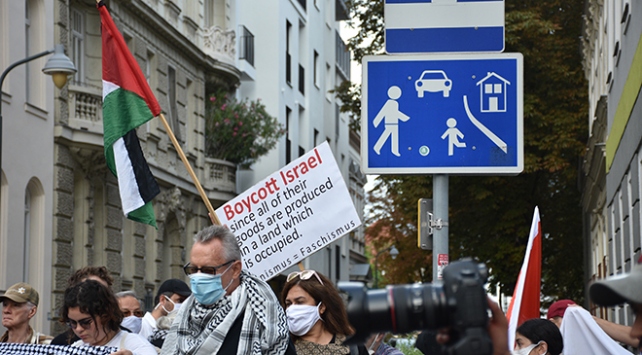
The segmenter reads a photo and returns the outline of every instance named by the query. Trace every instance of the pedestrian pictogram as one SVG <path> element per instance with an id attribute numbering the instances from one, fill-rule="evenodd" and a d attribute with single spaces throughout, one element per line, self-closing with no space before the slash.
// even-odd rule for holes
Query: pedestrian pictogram
<path id="1" fill-rule="evenodd" d="M 384 132 L 382 133 L 374 147 L 376 154 L 380 154 L 380 150 L 389 137 L 391 142 L 390 145 L 392 154 L 399 157 L 400 155 L 398 145 L 398 129 L 399 121 L 408 121 L 410 117 L 402 113 L 399 109 L 399 105 L 396 100 L 400 98 L 402 93 L 401 89 L 397 86 L 393 86 L 388 89 L 388 96 L 389 98 L 374 119 L 373 123 L 375 127 L 379 126 L 382 120 L 384 120 Z"/>

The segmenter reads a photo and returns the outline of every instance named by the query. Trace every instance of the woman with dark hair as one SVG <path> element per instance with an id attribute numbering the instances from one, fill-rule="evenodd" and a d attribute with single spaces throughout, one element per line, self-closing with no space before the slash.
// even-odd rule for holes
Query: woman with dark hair
<path id="1" fill-rule="evenodd" d="M 287 281 L 282 291 L 282 299 L 288 321 L 288 325 L 298 355 L 325 354 L 344 354 L 357 353 L 361 355 L 368 355 L 367 349 L 362 345 L 351 347 L 343 344 L 347 336 L 354 334 L 354 330 L 349 323 L 344 303 L 337 290 L 329 279 L 320 273 L 313 270 L 305 270 L 298 272 L 293 272 L 287 277 Z"/>
<path id="2" fill-rule="evenodd" d="M 68 325 L 80 339 L 71 346 L 107 346 L 119 348 L 115 354 L 122 355 L 157 355 L 156 349 L 145 339 L 139 335 L 126 332 L 120 329 L 123 316 L 116 299 L 113 293 L 99 282 L 92 280 L 87 280 L 68 288 L 65 292 L 62 310 L 62 321 Z"/>
<path id="3" fill-rule="evenodd" d="M 512 353 L 515 355 L 561 355 L 563 348 L 563 340 L 559 328 L 553 323 L 545 319 L 536 318 L 528 320 L 518 327 L 516 331 L 515 342 L 515 346 Z"/>

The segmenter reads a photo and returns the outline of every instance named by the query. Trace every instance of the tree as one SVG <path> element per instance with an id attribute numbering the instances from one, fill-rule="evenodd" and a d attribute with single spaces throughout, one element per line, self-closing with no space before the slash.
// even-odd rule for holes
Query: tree
<path id="1" fill-rule="evenodd" d="M 543 232 L 542 293 L 546 296 L 583 300 L 582 248 L 580 194 L 576 186 L 579 162 L 587 135 L 587 89 L 581 64 L 579 46 L 584 0 L 535 1 L 531 0 L 506 0 L 506 52 L 521 52 L 524 56 L 524 133 L 525 171 L 515 177 L 492 176 L 450 176 L 449 236 L 451 260 L 466 256 L 474 256 L 489 266 L 492 284 L 500 285 L 504 293 L 511 294 L 523 259 L 534 207 L 539 205 Z M 376 187 L 368 198 L 373 205 L 368 232 L 378 249 L 394 241 L 405 263 L 381 260 L 379 267 L 386 270 L 386 280 L 395 283 L 427 281 L 431 278 L 431 254 L 416 247 L 417 198 L 432 197 L 432 180 L 430 176 L 403 176 L 387 175 L 378 177 Z M 349 41 L 349 47 L 358 61 L 366 54 L 381 54 L 383 42 L 383 1 L 352 0 L 353 25 L 362 24 L 357 35 Z M 345 104 L 342 109 L 353 113 L 354 128 L 360 120 L 360 88 L 346 84 L 337 88 L 337 94 Z M 425 273 L 417 273 L 423 266 Z"/>

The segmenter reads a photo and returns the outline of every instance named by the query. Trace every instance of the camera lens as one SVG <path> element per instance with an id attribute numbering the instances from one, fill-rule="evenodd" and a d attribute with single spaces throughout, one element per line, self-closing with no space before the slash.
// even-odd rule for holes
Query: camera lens
<path id="1" fill-rule="evenodd" d="M 415 330 L 426 329 L 435 329 L 439 327 L 448 325 L 448 308 L 442 284 L 421 284 L 390 286 L 384 289 L 367 290 L 363 284 L 351 282 L 340 282 L 339 287 L 343 292 L 347 293 L 349 298 L 347 307 L 347 311 L 350 322 L 357 331 L 355 337 L 365 339 L 370 333 L 391 331 L 395 333 L 407 333 Z"/>

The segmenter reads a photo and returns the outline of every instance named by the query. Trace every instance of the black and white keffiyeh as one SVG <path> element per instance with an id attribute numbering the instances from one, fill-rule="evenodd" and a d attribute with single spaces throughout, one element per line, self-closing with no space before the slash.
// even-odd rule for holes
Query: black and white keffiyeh
<path id="1" fill-rule="evenodd" d="M 74 346 L 27 344 L 19 343 L 0 343 L 0 355 L 82 355 L 108 355 L 119 350 L 115 347 L 91 346 Z"/>
<path id="2" fill-rule="evenodd" d="M 236 319 L 243 313 L 243 322 L 238 347 L 237 355 L 284 354 L 288 346 L 289 334 L 286 317 L 284 312 L 271 288 L 263 281 L 246 271 L 241 271 L 240 284 L 232 294 L 224 297 L 213 305 L 208 307 L 200 304 L 191 296 L 185 301 L 177 316 L 177 320 L 173 323 L 162 348 L 161 355 L 188 354 L 192 355 L 203 354 L 216 354 L 220 348 L 226 335 Z"/>

